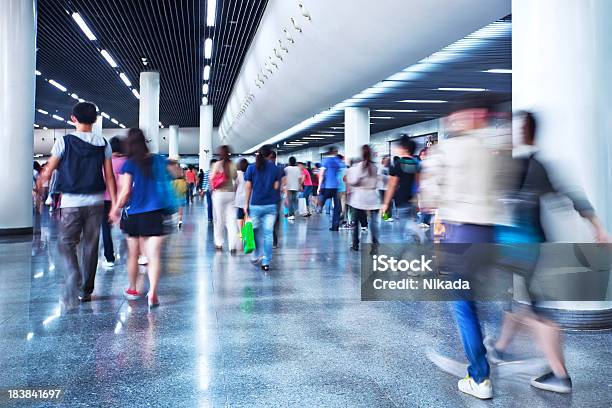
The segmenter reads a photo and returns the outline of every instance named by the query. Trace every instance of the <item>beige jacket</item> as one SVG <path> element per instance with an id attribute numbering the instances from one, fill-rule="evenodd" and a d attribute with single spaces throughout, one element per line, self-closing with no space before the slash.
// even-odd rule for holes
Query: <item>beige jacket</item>
<path id="1" fill-rule="evenodd" d="M 498 223 L 502 212 L 499 199 L 501 191 L 500 177 L 501 160 L 488 148 L 484 145 L 481 132 L 472 132 L 461 136 L 444 140 L 430 149 L 426 158 L 423 162 L 420 183 L 419 205 L 424 208 L 438 208 L 440 218 L 445 222 L 466 223 L 484 225 L 490 225 Z"/>

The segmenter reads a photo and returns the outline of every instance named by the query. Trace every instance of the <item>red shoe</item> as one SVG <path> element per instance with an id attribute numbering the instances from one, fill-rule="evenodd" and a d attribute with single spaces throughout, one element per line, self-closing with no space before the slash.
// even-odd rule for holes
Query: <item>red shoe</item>
<path id="1" fill-rule="evenodd" d="M 126 289 L 125 292 L 125 297 L 129 300 L 137 300 L 141 298 L 143 296 L 135 290 L 130 289 Z"/>

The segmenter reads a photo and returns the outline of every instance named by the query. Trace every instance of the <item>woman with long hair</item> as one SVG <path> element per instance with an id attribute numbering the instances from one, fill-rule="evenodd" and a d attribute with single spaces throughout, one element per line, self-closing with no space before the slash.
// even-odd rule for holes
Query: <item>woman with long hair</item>
<path id="1" fill-rule="evenodd" d="M 164 219 L 168 205 L 168 198 L 166 193 L 170 192 L 169 177 L 167 173 L 166 161 L 162 156 L 151 154 L 147 146 L 144 133 L 139 129 L 130 129 L 127 136 L 125 146 L 125 152 L 127 159 L 122 168 L 120 180 L 121 189 L 117 201 L 111 210 L 111 218 L 115 224 L 121 219 L 121 208 L 125 207 L 123 226 L 124 231 L 128 236 L 128 259 L 127 264 L 129 285 L 124 294 L 130 300 L 136 300 L 143 295 L 137 290 L 138 267 L 138 258 L 140 253 L 146 254 L 148 261 L 147 269 L 149 280 L 148 302 L 150 309 L 159 306 L 157 289 L 161 271 L 161 252 L 165 234 L 164 227 Z M 164 183 L 168 184 L 167 191 L 161 191 L 160 187 L 165 187 Z"/>
<path id="2" fill-rule="evenodd" d="M 359 250 L 360 222 L 362 226 L 369 225 L 372 238 L 372 243 L 375 247 L 378 243 L 378 213 L 381 204 L 377 190 L 379 178 L 377 169 L 372 160 L 372 151 L 369 145 L 363 145 L 362 150 L 361 161 L 353 165 L 346 173 L 346 182 L 351 188 L 351 193 L 349 199 L 349 205 L 355 209 L 356 221 L 353 231 L 353 240 L 351 248 L 356 251 Z M 371 216 L 369 222 L 367 222 L 367 215 Z"/>
<path id="3" fill-rule="evenodd" d="M 215 250 L 222 250 L 224 239 L 224 229 L 227 229 L 229 249 L 231 253 L 235 253 L 237 246 L 237 227 L 235 221 L 235 182 L 237 175 L 236 166 L 232 163 L 230 158 L 231 154 L 230 147 L 225 145 L 219 147 L 218 152 L 219 159 L 212 168 L 210 181 L 213 188 L 212 198 L 213 206 L 213 219 Z"/>
<path id="4" fill-rule="evenodd" d="M 252 219 L 255 237 L 256 248 L 252 256 L 252 263 L 256 264 L 261 263 L 261 269 L 265 271 L 269 270 L 272 258 L 273 236 L 274 225 L 277 216 L 279 191 L 282 175 L 275 164 L 268 159 L 273 151 L 270 145 L 264 145 L 258 151 L 255 164 L 249 165 L 245 174 L 245 210 L 246 216 Z"/>

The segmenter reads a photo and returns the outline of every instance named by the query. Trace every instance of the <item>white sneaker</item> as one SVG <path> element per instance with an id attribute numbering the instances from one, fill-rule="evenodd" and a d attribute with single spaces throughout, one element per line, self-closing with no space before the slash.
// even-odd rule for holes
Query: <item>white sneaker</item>
<path id="1" fill-rule="evenodd" d="M 466 378 L 459 380 L 458 384 L 458 388 L 460 391 L 473 396 L 480 399 L 491 399 L 493 395 L 492 386 L 490 379 L 486 379 L 479 384 L 475 382 L 473 378 L 466 376 Z"/>
<path id="2" fill-rule="evenodd" d="M 138 264 L 141 265 L 146 265 L 148 264 L 148 260 L 146 256 L 142 255 L 140 255 L 138 259 Z"/>
<path id="3" fill-rule="evenodd" d="M 113 262 L 108 261 L 104 260 L 102 264 L 104 268 L 109 269 L 113 268 L 115 265 L 115 263 Z"/>

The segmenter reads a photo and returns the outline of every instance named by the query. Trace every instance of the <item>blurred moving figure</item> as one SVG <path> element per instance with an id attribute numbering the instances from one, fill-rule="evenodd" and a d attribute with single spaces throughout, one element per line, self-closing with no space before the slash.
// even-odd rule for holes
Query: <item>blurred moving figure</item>
<path id="1" fill-rule="evenodd" d="M 306 203 L 306 214 L 302 214 L 306 217 L 312 216 L 310 209 L 310 198 L 312 195 L 313 187 L 313 183 L 311 173 L 311 169 L 306 167 L 303 162 L 299 162 L 298 165 L 301 170 L 302 174 L 303 186 L 303 197 Z"/>
<path id="2" fill-rule="evenodd" d="M 284 170 L 276 164 L 277 156 L 277 152 L 270 147 L 269 154 L 266 159 L 275 165 L 277 170 L 279 174 L 278 176 L 280 181 L 279 188 L 275 190 L 277 197 L 277 210 L 276 217 L 273 230 L 273 248 L 278 248 L 278 233 L 280 225 L 280 217 L 282 205 L 282 197 L 280 185 L 281 187 L 284 182 L 285 176 Z"/>
<path id="3" fill-rule="evenodd" d="M 333 200 L 333 211 L 332 224 L 329 231 L 339 231 L 341 206 L 339 191 L 339 174 L 346 166 L 338 156 L 338 149 L 333 145 L 328 151 L 321 165 L 319 173 L 319 186 L 317 194 L 320 198 L 320 207 L 324 207 L 327 200 Z"/>
<path id="4" fill-rule="evenodd" d="M 298 194 L 302 189 L 303 177 L 301 168 L 297 166 L 297 159 L 293 156 L 289 158 L 289 165 L 284 170 L 285 176 L 283 185 L 287 198 L 288 216 L 288 220 L 292 221 L 295 220 L 295 212 L 297 211 L 298 203 Z"/>
<path id="5" fill-rule="evenodd" d="M 186 196 L 186 204 L 187 206 L 193 203 L 194 190 L 197 182 L 197 175 L 193 165 L 189 165 L 187 170 L 185 173 L 185 177 L 187 184 L 188 188 Z"/>
<path id="6" fill-rule="evenodd" d="M 138 263 L 139 254 L 146 254 L 149 281 L 148 304 L 151 309 L 159 306 L 158 293 L 158 285 L 161 273 L 161 252 L 166 232 L 164 228 L 164 219 L 169 208 L 169 202 L 174 203 L 166 161 L 163 157 L 149 152 L 143 132 L 139 129 L 130 129 L 127 136 L 125 147 L 127 159 L 123 166 L 120 179 L 121 187 L 118 198 L 111 211 L 111 218 L 114 223 L 118 223 L 121 218 L 121 208 L 126 208 L 123 226 L 124 231 L 128 236 L 128 259 L 127 263 L 129 286 L 125 292 L 126 299 L 137 300 L 143 295 L 137 291 Z"/>
<path id="7" fill-rule="evenodd" d="M 224 229 L 227 229 L 228 237 L 228 244 L 231 254 L 236 252 L 237 235 L 235 219 L 236 211 L 234 203 L 235 199 L 235 182 L 237 175 L 236 166 L 230 160 L 231 152 L 229 146 L 224 145 L 219 147 L 218 152 L 219 159 L 212 168 L 210 181 L 213 189 L 212 197 L 213 205 L 213 218 L 215 249 L 222 250 L 224 239 Z"/>
<path id="8" fill-rule="evenodd" d="M 172 186 L 176 197 L 178 218 L 177 221 L 177 228 L 181 229 L 183 225 L 183 221 L 184 207 L 186 203 L 184 199 L 188 191 L 188 183 L 186 182 L 184 173 L 183 169 L 177 161 L 172 161 L 168 167 L 172 178 Z"/>
<path id="9" fill-rule="evenodd" d="M 420 185 L 422 198 L 427 208 L 438 208 L 446 229 L 446 243 L 494 243 L 494 226 L 498 221 L 498 201 L 495 193 L 497 185 L 497 177 L 496 159 L 484 143 L 484 138 L 492 131 L 488 130 L 491 102 L 478 98 L 464 100 L 462 105 L 453 111 L 445 121 L 452 137 L 431 148 L 424 166 Z M 481 399 L 492 399 L 493 393 L 490 378 L 490 370 L 475 302 L 471 300 L 459 300 L 453 302 L 453 309 L 466 356 L 469 362 L 467 377 L 457 382 L 460 391 Z M 414 146 L 407 143 L 401 143 L 410 154 L 414 153 Z M 397 182 L 391 182 L 386 199 L 387 204 L 393 185 Z M 454 273 L 460 276 L 469 271 L 455 270 Z"/>
<path id="10" fill-rule="evenodd" d="M 359 249 L 360 224 L 364 227 L 367 223 L 367 217 L 370 216 L 369 224 L 372 237 L 373 251 L 378 244 L 378 211 L 380 207 L 380 202 L 377 190 L 379 179 L 379 173 L 377 168 L 372 161 L 372 151 L 369 145 L 364 145 L 362 148 L 362 160 L 349 168 L 346 172 L 346 184 L 350 187 L 349 204 L 354 210 L 355 214 L 355 224 L 353 230 L 353 237 L 351 249 L 358 251 Z"/>
<path id="11" fill-rule="evenodd" d="M 238 229 L 238 237 L 242 238 L 241 231 L 244 225 L 246 201 L 245 188 L 245 184 L 244 175 L 248 168 L 249 164 L 247 160 L 243 158 L 239 161 L 237 170 L 235 199 L 234 204 L 237 209 L 236 214 L 237 223 Z"/>
<path id="12" fill-rule="evenodd" d="M 566 189 L 561 186 L 555 186 L 547 168 L 538 157 L 538 152 L 535 147 L 537 124 L 535 116 L 529 112 L 521 112 L 524 143 L 531 148 L 527 157 L 519 160 L 519 176 L 517 189 L 519 202 L 514 215 L 514 221 L 520 241 L 526 243 L 536 243 L 548 241 L 541 219 L 541 197 L 549 193 L 563 194 L 571 200 L 575 210 L 593 225 L 596 242 L 609 242 L 609 236 L 596 216 L 594 209 L 583 191 L 576 189 Z M 485 343 L 492 362 L 504 362 L 504 352 L 521 326 L 527 326 L 532 330 L 536 340 L 547 360 L 551 371 L 537 378 L 531 379 L 531 385 L 540 389 L 562 393 L 572 392 L 572 382 L 565 365 L 562 348 L 560 329 L 557 324 L 543 316 L 531 307 L 521 307 L 518 311 L 505 313 L 499 338 L 495 341 L 487 337 Z M 539 250 L 531 259 L 532 264 L 528 273 L 532 273 L 537 263 Z M 528 288 L 530 278 L 526 276 Z M 532 305 L 538 303 L 532 298 Z"/>
<path id="13" fill-rule="evenodd" d="M 207 210 L 208 221 L 211 222 L 213 221 L 213 211 L 212 194 L 212 190 L 210 182 L 210 174 L 211 170 L 214 166 L 217 160 L 212 158 L 209 164 L 209 169 L 204 172 L 202 187 L 204 194 L 206 198 Z"/>
<path id="14" fill-rule="evenodd" d="M 112 153 L 111 146 L 102 136 L 92 133 L 92 125 L 97 120 L 96 106 L 89 102 L 80 102 L 74 106 L 71 119 L 76 125 L 76 131 L 57 139 L 51 151 L 51 157 L 38 181 L 39 187 L 46 183 L 54 170 L 59 169 L 57 188 L 62 194 L 59 249 L 65 264 L 65 282 L 62 300 L 66 308 L 74 308 L 77 298 L 82 302 L 91 301 L 98 262 L 99 236 L 104 212 L 104 193 L 108 190 L 112 204 L 116 202 L 116 188 L 112 162 Z M 82 259 L 79 263 L 79 243 L 82 250 Z"/>
<path id="15" fill-rule="evenodd" d="M 381 214 L 388 214 L 392 200 L 394 199 L 400 224 L 400 230 L 403 235 L 403 240 L 416 240 L 423 243 L 424 237 L 424 233 L 416 223 L 416 207 L 414 201 L 414 193 L 419 180 L 420 164 L 417 158 L 413 156 L 417 146 L 415 141 L 405 134 L 398 142 L 398 148 L 400 156 L 394 163 L 389 170 L 388 182 L 383 204 L 381 208 Z"/>
<path id="16" fill-rule="evenodd" d="M 269 271 L 272 254 L 274 227 L 278 212 L 280 186 L 282 179 L 282 174 L 274 163 L 270 160 L 273 151 L 270 145 L 264 145 L 258 151 L 255 164 L 249 165 L 245 174 L 245 210 L 246 216 L 251 218 L 254 230 L 256 247 L 252 254 L 251 263 L 256 264 L 261 263 L 261 270 Z"/>
<path id="17" fill-rule="evenodd" d="M 112 205 L 111 197 L 107 187 L 104 199 L 104 207 L 105 215 L 102 222 L 102 232 L 105 260 L 103 264 L 104 268 L 110 268 L 114 267 L 115 257 L 111 231 L 111 226 L 109 217 Z M 117 135 L 109 140 L 112 151 L 112 161 L 113 171 L 118 192 L 121 188 L 120 181 L 120 172 L 126 160 L 124 155 L 123 142 Z"/>

